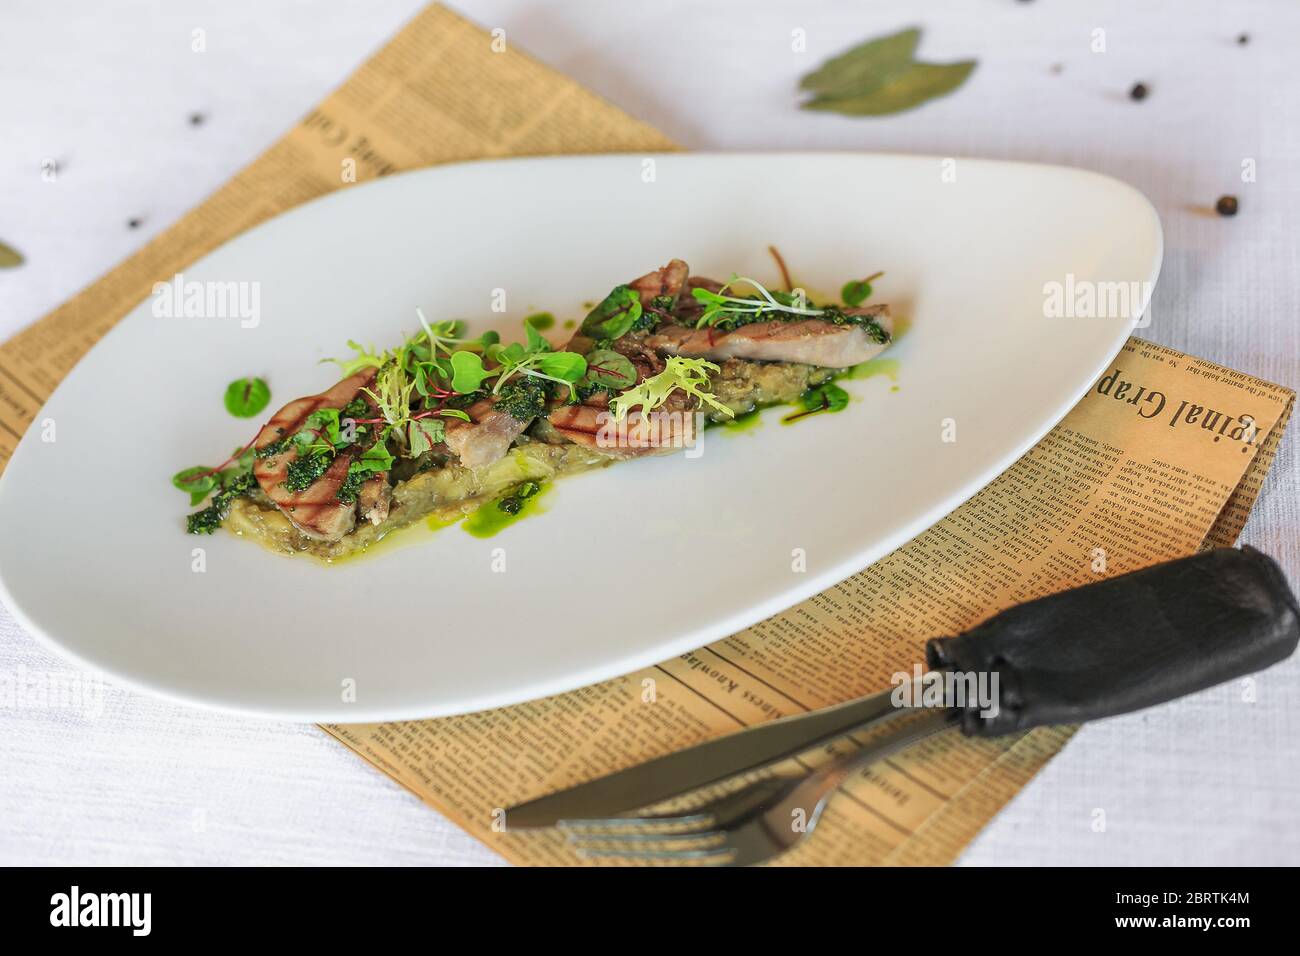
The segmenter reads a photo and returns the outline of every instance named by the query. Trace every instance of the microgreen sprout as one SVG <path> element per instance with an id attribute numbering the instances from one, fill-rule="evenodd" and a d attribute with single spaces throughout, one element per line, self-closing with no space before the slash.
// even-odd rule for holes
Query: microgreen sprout
<path id="1" fill-rule="evenodd" d="M 373 399 L 385 423 L 391 428 L 400 428 L 410 420 L 412 395 L 415 389 L 415 381 L 397 361 L 391 361 L 380 369 L 374 380 L 374 390 L 368 387 L 361 389 Z"/>
<path id="2" fill-rule="evenodd" d="M 452 354 L 450 361 L 453 372 L 452 387 L 458 392 L 478 391 L 488 379 L 494 379 L 491 390 L 494 395 L 500 395 L 505 385 L 517 376 L 525 376 L 550 381 L 566 386 L 573 396 L 573 385 L 587 373 L 587 362 L 583 356 L 570 352 L 552 352 L 548 343 L 543 351 L 536 343 L 529 347 L 516 343 L 504 346 L 496 343 L 486 349 L 487 359 L 498 364 L 493 368 L 486 367 L 481 356 L 474 353 L 458 351 Z"/>
<path id="3" fill-rule="evenodd" d="M 357 353 L 352 359 L 343 360 L 331 358 L 322 359 L 321 363 L 333 363 L 338 365 L 344 378 L 371 367 L 378 368 L 383 366 L 388 356 L 387 352 L 379 352 L 372 346 L 364 346 L 350 339 L 346 342 L 352 350 Z"/>
<path id="4" fill-rule="evenodd" d="M 607 297 L 595 306 L 582 323 L 582 333 L 598 339 L 615 340 L 632 330 L 642 318 L 643 309 L 639 295 L 627 285 L 619 285 L 612 290 Z"/>
<path id="5" fill-rule="evenodd" d="M 827 310 L 808 306 L 806 297 L 800 293 L 773 293 L 754 279 L 733 275 L 718 292 L 702 288 L 695 288 L 691 294 L 706 307 L 695 325 L 700 328 L 739 318 L 749 320 L 770 312 L 801 316 L 814 317 L 825 315 Z M 724 294 L 731 288 L 742 283 L 752 287 L 759 293 L 758 297 L 742 297 Z"/>
<path id="6" fill-rule="evenodd" d="M 729 417 L 735 415 L 731 409 L 717 400 L 710 389 L 709 371 L 718 372 L 720 366 L 702 359 L 673 356 L 666 359 L 665 370 L 646 379 L 639 385 L 611 399 L 609 406 L 616 421 L 623 421 L 632 410 L 639 407 L 643 416 L 666 402 L 673 391 L 680 390 Z"/>
<path id="7" fill-rule="evenodd" d="M 428 322 L 422 310 L 417 307 L 415 312 L 422 327 L 425 343 L 420 343 L 418 334 L 409 344 L 412 348 L 419 349 L 422 344 L 428 351 L 420 356 L 427 360 L 436 359 L 440 351 L 449 356 L 456 350 L 453 346 L 459 346 L 471 350 L 479 351 L 498 341 L 500 337 L 494 332 L 488 332 L 477 338 L 470 339 L 459 337 L 463 324 L 455 320 L 450 320 L 432 324 Z"/>

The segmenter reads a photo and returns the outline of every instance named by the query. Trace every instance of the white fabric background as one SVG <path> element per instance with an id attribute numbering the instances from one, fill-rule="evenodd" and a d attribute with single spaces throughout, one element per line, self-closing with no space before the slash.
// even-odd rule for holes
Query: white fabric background
<path id="1" fill-rule="evenodd" d="M 959 0 L 898 2 L 537 3 L 463 0 L 456 7 L 693 149 L 806 148 L 907 151 L 1048 161 L 1092 168 L 1128 180 L 1152 198 L 1165 224 L 1167 253 L 1148 338 L 1293 387 L 1300 381 L 1300 90 L 1293 73 L 1300 7 L 1291 2 L 1179 2 Z M 7 337 L 116 264 L 259 154 L 417 10 L 420 0 L 100 3 L 89 0 L 6 0 L 0 11 L 0 233 L 29 258 L 23 269 L 0 272 L 0 338 Z M 190 710 L 109 688 L 99 706 L 65 709 L 30 701 L 0 708 L 0 863 L 500 863 L 498 858 L 312 727 L 260 723 Z M 1300 659 L 1261 676 L 1254 704 L 1232 685 L 1151 712 L 1089 726 L 984 832 L 963 858 L 973 864 L 1300 863 Z M 927 27 L 921 54 L 931 59 L 977 56 L 981 66 L 958 94 L 901 117 L 856 120 L 795 110 L 797 77 L 849 44 L 915 23 Z M 1244 538 L 1280 558 L 1293 582 L 1299 579 L 1296 435 L 1289 436 Z M 73 672 L 33 643 L 0 607 L 0 679 L 48 681 Z M 1226 221 L 1204 211 L 1223 192 L 1241 196 L 1241 215 Z M 57 182 L 42 182 L 39 166 L 48 157 L 60 162 Z M 1125 98 L 1137 79 L 1152 89 L 1141 105 Z M 206 29 L 208 52 L 191 53 L 190 33 Z M 1240 182 L 1242 160 L 1257 161 L 1258 182 Z M 807 53 L 791 52 L 791 30 L 806 30 Z M 1106 31 L 1106 53 L 1090 52 L 1093 29 Z M 1096 809 L 1106 812 L 1106 832 L 1092 831 Z"/>

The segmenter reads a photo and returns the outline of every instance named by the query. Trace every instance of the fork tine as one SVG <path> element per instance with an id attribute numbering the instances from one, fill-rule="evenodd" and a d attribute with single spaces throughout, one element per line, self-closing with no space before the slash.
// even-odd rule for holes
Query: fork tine
<path id="1" fill-rule="evenodd" d="M 730 861 L 735 851 L 727 845 L 715 848 L 675 851 L 654 851 L 632 852 L 596 850 L 580 848 L 576 851 L 580 857 L 591 859 L 603 859 L 618 858 L 626 860 L 691 861 L 706 862 L 712 865 L 720 865 Z"/>
<path id="2" fill-rule="evenodd" d="M 686 833 L 703 828 L 712 827 L 715 823 L 713 815 L 705 813 L 691 813 L 693 814 L 635 817 L 621 817 L 602 819 L 578 819 L 557 821 L 555 826 L 565 832 L 577 832 L 596 829 L 614 829 L 623 828 L 634 832 L 651 828 L 676 826 L 692 828 L 678 832 Z"/>
<path id="3" fill-rule="evenodd" d="M 719 830 L 705 830 L 701 831 L 685 831 L 662 833 L 655 832 L 605 833 L 591 833 L 572 831 L 566 833 L 567 841 L 572 844 L 589 843 L 620 843 L 641 844 L 664 843 L 711 840 L 723 838 L 725 834 Z"/>

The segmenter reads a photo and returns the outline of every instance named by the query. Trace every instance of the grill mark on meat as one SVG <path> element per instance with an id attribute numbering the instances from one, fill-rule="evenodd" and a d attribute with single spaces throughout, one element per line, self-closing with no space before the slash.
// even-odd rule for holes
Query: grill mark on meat
<path id="1" fill-rule="evenodd" d="M 654 416 L 643 432 L 640 412 L 631 412 L 624 423 L 613 423 L 607 406 L 583 403 L 555 408 L 548 419 L 555 431 L 572 442 L 584 445 L 610 457 L 621 459 L 673 453 L 692 444 L 696 435 L 695 416 L 692 410 L 675 409 L 675 414 Z M 655 411 L 671 411 L 665 407 Z"/>
<path id="2" fill-rule="evenodd" d="M 350 453 L 339 454 L 320 478 L 301 492 L 292 492 L 284 487 L 288 465 L 298 457 L 296 449 L 290 448 L 277 454 L 255 460 L 253 471 L 260 488 L 277 508 L 300 530 L 309 537 L 325 541 L 337 541 L 355 526 L 356 504 L 340 502 L 337 497 L 352 458 Z M 255 450 L 260 450 L 294 434 L 301 429 L 308 416 L 322 408 L 342 409 L 373 381 L 375 370 L 369 369 L 342 380 L 323 393 L 294 400 L 283 407 L 265 424 L 252 444 Z M 376 476 L 386 483 L 386 473 Z"/>

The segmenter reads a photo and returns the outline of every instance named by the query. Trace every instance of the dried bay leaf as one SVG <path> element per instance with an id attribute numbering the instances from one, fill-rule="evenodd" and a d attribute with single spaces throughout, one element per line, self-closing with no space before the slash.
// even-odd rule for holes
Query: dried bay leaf
<path id="1" fill-rule="evenodd" d="M 0 240 L 0 268 L 9 268 L 16 267 L 22 264 L 24 260 L 21 254 Z"/>
<path id="2" fill-rule="evenodd" d="M 825 62 L 819 69 L 803 77 L 799 87 L 821 97 L 854 96 L 865 90 L 884 83 L 892 74 L 913 64 L 915 52 L 921 36 L 921 29 L 913 28 L 889 36 L 869 41 Z"/>
<path id="3" fill-rule="evenodd" d="M 976 61 L 964 61 L 950 64 L 933 64 L 917 63 L 903 71 L 896 73 L 881 85 L 858 95 L 833 98 L 819 97 L 802 104 L 805 109 L 836 112 L 853 116 L 882 115 L 900 112 L 916 107 L 930 99 L 950 93 L 964 82 L 976 66 Z"/>
<path id="4" fill-rule="evenodd" d="M 892 114 L 913 108 L 933 98 L 952 92 L 966 80 L 977 64 L 972 60 L 943 64 L 922 63 L 915 60 L 914 54 L 921 35 L 918 29 L 910 29 L 890 36 L 870 41 L 826 62 L 822 67 L 804 77 L 800 86 L 816 95 L 801 105 L 805 109 L 836 112 L 851 116 L 868 116 Z"/>

